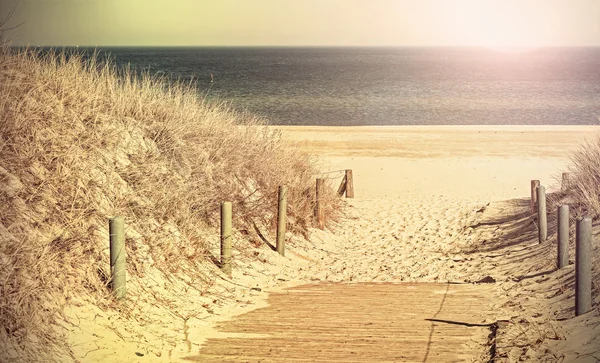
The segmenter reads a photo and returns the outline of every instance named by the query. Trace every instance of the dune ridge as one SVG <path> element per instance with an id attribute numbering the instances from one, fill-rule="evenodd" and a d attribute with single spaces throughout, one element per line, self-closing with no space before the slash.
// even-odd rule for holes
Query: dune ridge
<path id="1" fill-rule="evenodd" d="M 251 254 L 254 224 L 265 231 L 275 224 L 278 185 L 288 185 L 288 229 L 291 235 L 303 235 L 313 223 L 314 194 L 313 179 L 317 170 L 310 156 L 282 142 L 278 133 L 265 127 L 262 119 L 229 109 L 227 105 L 198 94 L 194 84 L 174 83 L 129 69 L 116 69 L 109 63 L 99 63 L 95 57 L 5 47 L 0 50 L 0 198 L 3 207 L 0 216 L 0 312 L 1 361 L 23 356 L 26 360 L 44 360 L 55 355 L 73 354 L 65 336 L 67 329 L 54 329 L 63 320 L 69 320 L 63 307 L 84 305 L 124 314 L 144 325 L 144 310 L 136 305 L 138 299 L 152 297 L 151 304 L 183 316 L 193 315 L 208 309 L 214 299 L 202 297 L 220 276 L 213 247 L 218 241 L 219 203 L 233 201 L 236 231 L 235 242 L 237 253 Z M 125 217 L 128 264 L 128 301 L 120 305 L 113 301 L 108 285 L 110 274 L 108 254 L 108 219 L 118 215 Z M 196 297 L 200 305 L 184 308 L 183 302 Z M 333 200 L 324 203 L 330 214 L 337 208 Z"/>

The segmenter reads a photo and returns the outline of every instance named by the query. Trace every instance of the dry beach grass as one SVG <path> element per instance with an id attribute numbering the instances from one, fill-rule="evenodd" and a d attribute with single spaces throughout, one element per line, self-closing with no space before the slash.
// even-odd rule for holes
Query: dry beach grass
<path id="1" fill-rule="evenodd" d="M 211 264 L 210 246 L 217 235 L 219 202 L 232 200 L 235 211 L 235 224 L 239 233 L 250 233 L 254 227 L 269 228 L 275 223 L 278 185 L 289 185 L 289 228 L 296 233 L 303 234 L 312 223 L 315 166 L 309 156 L 283 144 L 278 134 L 263 126 L 261 121 L 252 116 L 233 112 L 219 102 L 208 106 L 196 92 L 194 85 L 168 84 L 166 80 L 145 75 L 138 77 L 130 70 L 117 70 L 112 65 L 79 55 L 5 48 L 0 50 L 0 198 L 3 207 L 0 212 L 0 324 L 1 358 L 15 354 L 31 358 L 54 354 L 48 347 L 65 346 L 52 327 L 64 307 L 82 296 L 90 296 L 98 306 L 114 306 L 106 285 L 110 272 L 108 264 L 108 218 L 117 215 L 125 216 L 127 227 L 128 272 L 131 280 L 130 295 L 135 297 L 142 278 L 152 270 L 176 279 L 180 275 L 194 282 L 194 289 L 202 290 L 214 283 L 215 272 L 206 266 Z M 156 304 L 166 304 L 158 295 Z"/>

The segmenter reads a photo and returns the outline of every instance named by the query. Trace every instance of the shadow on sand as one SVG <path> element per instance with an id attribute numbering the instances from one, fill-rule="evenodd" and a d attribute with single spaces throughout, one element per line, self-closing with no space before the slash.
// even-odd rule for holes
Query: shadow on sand
<path id="1" fill-rule="evenodd" d="M 484 211 L 480 222 L 470 226 L 472 228 L 484 232 L 490 232 L 491 238 L 482 240 L 480 245 L 474 246 L 464 251 L 467 253 L 476 253 L 500 251 L 506 248 L 520 246 L 529 248 L 534 244 L 539 242 L 538 237 L 537 214 L 530 211 L 529 198 L 521 198 L 495 203 Z M 556 227 L 556 213 L 549 212 L 547 216 L 548 232 L 548 240 L 552 240 Z"/>

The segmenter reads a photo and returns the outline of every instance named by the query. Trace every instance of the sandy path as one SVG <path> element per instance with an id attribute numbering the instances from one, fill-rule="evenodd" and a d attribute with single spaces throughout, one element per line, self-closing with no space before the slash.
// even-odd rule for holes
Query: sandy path
<path id="1" fill-rule="evenodd" d="M 600 128 L 591 126 L 579 127 L 548 126 L 544 127 L 518 126 L 505 127 L 493 126 L 451 126 L 429 127 L 408 126 L 404 127 L 361 127 L 353 128 L 313 127 L 283 127 L 283 137 L 297 143 L 300 147 L 323 156 L 323 170 L 353 169 L 356 199 L 348 199 L 347 218 L 338 225 L 333 236 L 315 231 L 311 237 L 323 251 L 308 251 L 319 256 L 322 264 L 310 266 L 301 275 L 303 279 L 317 279 L 325 281 L 474 281 L 486 276 L 457 253 L 463 248 L 488 237 L 474 232 L 472 227 L 490 202 L 529 196 L 530 179 L 538 179 L 550 191 L 558 189 L 557 176 L 568 167 L 568 153 Z M 341 177 L 341 173 L 325 174 L 329 178 Z M 340 180 L 332 180 L 331 185 L 336 187 Z"/>
<path id="2" fill-rule="evenodd" d="M 318 279 L 325 281 L 348 282 L 425 281 L 462 281 L 465 277 L 463 269 L 455 262 L 461 259 L 453 256 L 454 241 L 461 236 L 478 208 L 476 204 L 457 200 L 442 196 L 416 198 L 412 200 L 404 198 L 378 200 L 352 200 L 348 202 L 348 219 L 339 226 L 339 231 L 334 238 L 323 236 L 320 245 L 327 252 L 321 255 L 320 265 L 311 265 L 305 273 L 305 278 Z"/>

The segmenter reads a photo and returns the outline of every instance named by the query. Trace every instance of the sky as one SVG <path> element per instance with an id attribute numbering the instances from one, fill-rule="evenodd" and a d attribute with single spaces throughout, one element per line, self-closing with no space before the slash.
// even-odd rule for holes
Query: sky
<path id="1" fill-rule="evenodd" d="M 600 0 L 19 0 L 0 0 L 2 18 L 16 2 L 16 10 L 6 27 L 26 22 L 16 29 L 4 34 L 15 44 L 63 46 L 69 45 L 92 46 L 477 46 L 502 47 L 577 46 L 600 46 Z"/>

